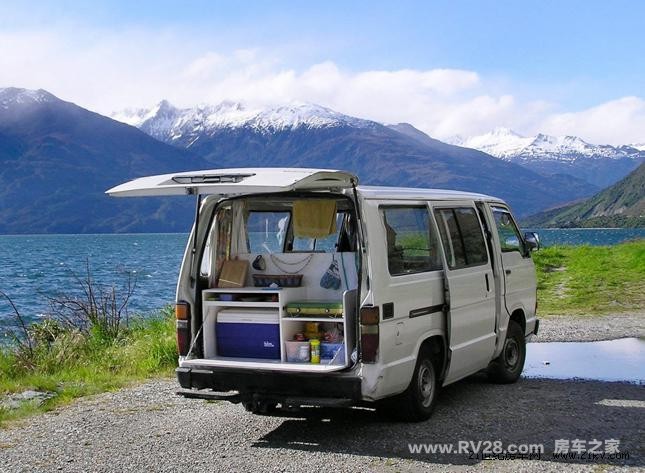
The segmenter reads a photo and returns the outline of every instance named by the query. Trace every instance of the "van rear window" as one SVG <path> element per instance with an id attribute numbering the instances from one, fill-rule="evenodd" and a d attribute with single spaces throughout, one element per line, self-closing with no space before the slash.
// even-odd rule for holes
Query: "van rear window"
<path id="1" fill-rule="evenodd" d="M 336 213 L 336 231 L 326 237 L 314 238 L 295 236 L 293 229 L 293 214 L 289 211 L 249 211 L 247 223 L 248 252 L 262 254 L 289 252 L 325 252 L 348 251 L 349 244 L 342 246 L 338 245 L 341 234 L 346 239 L 350 238 L 347 234 L 350 226 L 349 219 L 349 212 L 343 210 Z"/>
<path id="2" fill-rule="evenodd" d="M 290 217 L 290 212 L 270 211 L 251 211 L 248 216 L 247 225 L 248 245 L 251 253 L 282 253 L 284 248 L 284 244 L 287 234 Z"/>
<path id="3" fill-rule="evenodd" d="M 421 206 L 382 206 L 380 209 L 386 232 L 387 255 L 389 272 L 393 276 L 437 270 L 441 270 L 441 262 L 438 250 L 438 241 L 430 226 L 430 217 L 427 207 Z"/>
<path id="4" fill-rule="evenodd" d="M 485 242 L 480 223 L 474 208 L 468 207 L 458 207 L 460 208 L 439 209 L 435 210 L 435 215 L 441 236 L 448 265 L 450 269 L 456 269 L 488 263 L 488 257 Z"/>

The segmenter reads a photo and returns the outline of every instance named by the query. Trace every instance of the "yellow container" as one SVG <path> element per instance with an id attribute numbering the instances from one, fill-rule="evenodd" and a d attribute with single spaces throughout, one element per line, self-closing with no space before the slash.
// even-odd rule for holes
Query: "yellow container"
<path id="1" fill-rule="evenodd" d="M 308 339 L 312 339 L 319 338 L 320 336 L 320 326 L 319 322 L 306 322 L 305 325 L 305 337 Z"/>
<path id="2" fill-rule="evenodd" d="M 319 322 L 306 322 L 305 325 L 305 331 L 308 332 L 318 332 L 319 330 Z"/>
<path id="3" fill-rule="evenodd" d="M 310 355 L 311 363 L 314 364 L 319 364 L 320 362 L 320 340 L 316 339 L 312 339 L 311 341 L 310 339 Z"/>

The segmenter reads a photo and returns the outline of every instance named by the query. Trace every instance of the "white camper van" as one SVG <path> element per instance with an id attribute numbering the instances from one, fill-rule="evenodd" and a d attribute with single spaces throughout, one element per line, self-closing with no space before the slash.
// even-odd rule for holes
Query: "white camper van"
<path id="1" fill-rule="evenodd" d="M 176 297 L 177 337 L 180 358 L 176 374 L 184 396 L 242 402 L 247 410 L 262 413 L 280 407 L 372 405 L 409 421 L 429 418 L 439 389 L 485 368 L 496 382 L 511 383 L 518 379 L 524 366 L 526 338 L 538 331 L 535 272 L 530 252 L 540 246 L 536 233 L 521 234 L 506 203 L 497 198 L 479 194 L 442 190 L 359 186 L 357 177 L 347 172 L 315 169 L 264 168 L 260 169 L 221 169 L 145 177 L 121 185 L 107 191 L 114 196 L 196 195 L 196 217 L 181 266 Z"/>

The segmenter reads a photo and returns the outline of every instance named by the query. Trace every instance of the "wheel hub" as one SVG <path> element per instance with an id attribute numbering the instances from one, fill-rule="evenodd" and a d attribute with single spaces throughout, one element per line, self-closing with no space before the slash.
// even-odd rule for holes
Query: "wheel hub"
<path id="1" fill-rule="evenodd" d="M 421 366 L 418 377 L 419 389 L 422 399 L 422 404 L 425 408 L 431 405 L 432 400 L 435 387 L 434 384 L 434 378 L 432 370 L 425 364 Z"/>
<path id="2" fill-rule="evenodd" d="M 515 369 L 519 361 L 520 355 L 519 347 L 517 341 L 514 339 L 507 339 L 504 350 L 504 357 L 507 367 L 511 369 L 511 370 Z"/>

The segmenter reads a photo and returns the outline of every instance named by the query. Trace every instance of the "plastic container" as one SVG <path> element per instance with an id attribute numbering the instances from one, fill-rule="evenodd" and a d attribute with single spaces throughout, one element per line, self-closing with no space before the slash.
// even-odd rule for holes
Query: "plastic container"
<path id="1" fill-rule="evenodd" d="M 322 342 L 320 346 L 320 356 L 322 363 L 329 364 L 337 364 L 344 365 L 345 363 L 344 343 L 332 343 Z"/>
<path id="2" fill-rule="evenodd" d="M 216 326 L 217 355 L 227 357 L 234 357 L 268 359 L 280 359 L 279 315 L 277 310 L 245 309 L 228 309 L 218 312 Z"/>
<path id="3" fill-rule="evenodd" d="M 310 343 L 307 341 L 285 341 L 286 357 L 288 362 L 305 363 L 309 363 L 310 359 Z"/>
<path id="4" fill-rule="evenodd" d="M 310 343 L 311 351 L 311 363 L 314 364 L 319 364 L 320 362 L 320 348 L 321 344 L 319 340 L 317 339 L 311 339 L 309 343 Z"/>

